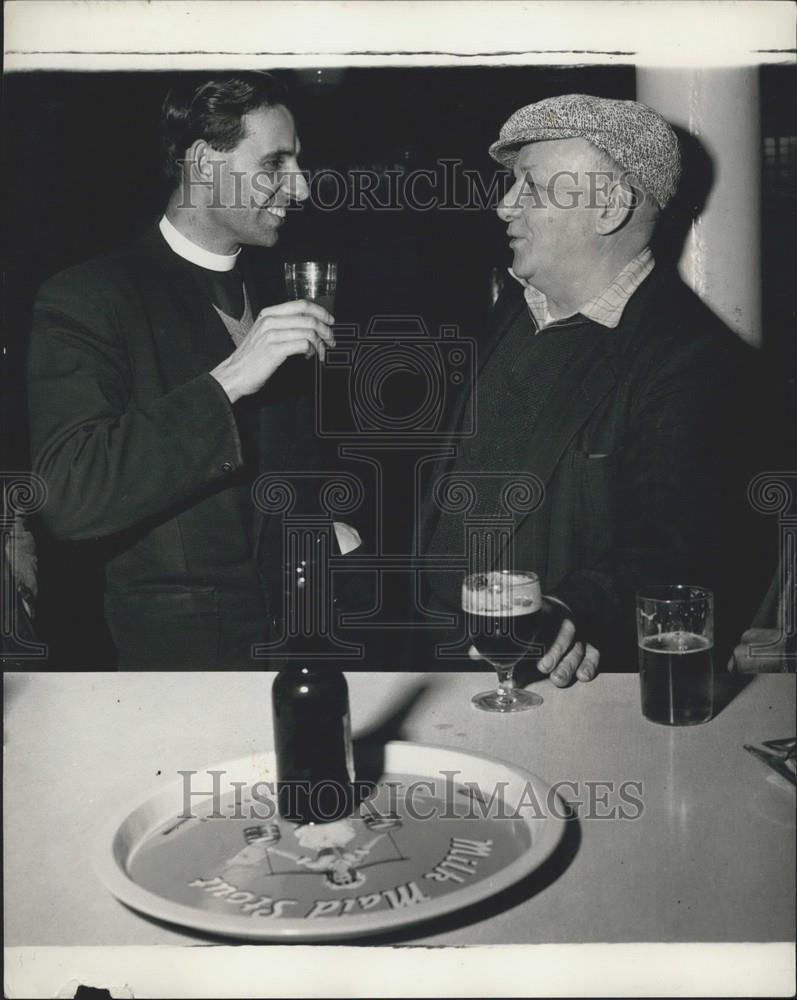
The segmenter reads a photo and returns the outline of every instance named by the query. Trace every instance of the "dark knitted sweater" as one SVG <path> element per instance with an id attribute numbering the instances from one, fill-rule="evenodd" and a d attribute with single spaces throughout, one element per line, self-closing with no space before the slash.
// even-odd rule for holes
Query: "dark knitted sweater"
<path id="1" fill-rule="evenodd" d="M 580 316 L 567 319 L 536 333 L 532 317 L 524 309 L 493 350 L 479 374 L 475 392 L 465 403 L 462 423 L 467 427 L 472 419 L 476 429 L 475 436 L 460 442 L 457 447 L 458 455 L 445 466 L 436 469 L 436 475 L 502 470 L 499 475 L 478 480 L 476 503 L 468 512 L 469 518 L 493 518 L 505 513 L 502 494 L 514 471 L 535 473 L 532 467 L 508 471 L 505 453 L 507 403 L 511 403 L 511 411 L 523 410 L 525 428 L 530 438 L 552 388 L 568 370 L 573 360 L 593 338 L 602 334 L 600 327 Z M 451 555 L 464 552 L 465 540 L 462 514 L 441 513 L 426 550 L 427 554 Z M 471 535 L 469 558 L 470 569 L 487 568 L 494 563 L 494 554 L 485 550 L 485 543 L 475 545 Z M 549 510 L 545 505 L 535 513 L 535 533 L 545 533 Z M 449 604 L 459 584 L 452 573 L 446 587 Z M 538 570 L 535 566 L 528 565 L 517 569 Z"/>

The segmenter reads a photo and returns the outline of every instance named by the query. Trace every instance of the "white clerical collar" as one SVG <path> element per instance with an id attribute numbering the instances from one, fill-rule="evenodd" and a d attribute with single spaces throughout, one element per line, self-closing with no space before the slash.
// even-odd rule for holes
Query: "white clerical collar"
<path id="1" fill-rule="evenodd" d="M 201 267 L 218 272 L 226 272 L 232 270 L 235 266 L 240 252 L 240 248 L 233 254 L 219 254 L 208 250 L 191 241 L 176 228 L 165 215 L 161 219 L 159 225 L 160 231 L 167 243 L 174 252 L 183 258 Z"/>

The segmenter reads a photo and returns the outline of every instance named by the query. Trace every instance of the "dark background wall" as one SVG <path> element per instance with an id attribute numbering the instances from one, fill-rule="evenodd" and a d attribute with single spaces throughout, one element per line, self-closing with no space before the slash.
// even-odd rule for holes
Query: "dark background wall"
<path id="1" fill-rule="evenodd" d="M 161 101 L 174 73 L 39 73 L 11 74 L 4 79 L 4 139 L 6 246 L 4 321 L 3 468 L 24 469 L 28 464 L 24 368 L 32 302 L 40 282 L 63 267 L 128 242 L 161 214 L 166 193 L 159 174 L 158 118 Z M 458 159 L 470 170 L 478 170 L 487 189 L 497 167 L 486 153 L 501 124 L 518 106 L 559 93 L 582 92 L 620 98 L 634 98 L 634 67 L 472 68 L 355 69 L 318 75 L 311 72 L 281 72 L 291 91 L 306 169 L 438 170 L 441 159 Z M 376 314 L 418 314 L 432 331 L 442 323 L 458 326 L 466 335 L 477 336 L 487 310 L 490 267 L 510 263 L 503 228 L 490 208 L 462 211 L 434 209 L 428 211 L 324 210 L 310 206 L 292 214 L 276 252 L 293 259 L 334 258 L 340 262 L 337 319 L 364 325 Z M 49 665 L 104 666 L 108 654 L 97 638 L 98 591 L 95 573 L 74 547 L 54 544 L 39 530 L 42 629 L 52 648 Z M 766 350 L 779 361 L 783 393 L 794 370 L 792 343 L 794 247 L 794 154 L 770 161 L 765 188 L 764 235 Z M 788 136 L 794 129 L 794 68 L 762 69 L 762 106 L 765 137 Z M 453 195 L 460 202 L 467 192 L 461 186 Z M 407 528 L 397 511 L 398 534 Z"/>

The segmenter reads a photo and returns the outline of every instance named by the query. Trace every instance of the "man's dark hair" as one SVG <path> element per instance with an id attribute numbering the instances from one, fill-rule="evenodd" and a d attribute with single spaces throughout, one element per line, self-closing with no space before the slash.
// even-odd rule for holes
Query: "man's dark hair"
<path id="1" fill-rule="evenodd" d="M 174 187 L 181 177 L 181 163 L 189 147 L 198 139 L 203 139 L 216 150 L 230 151 L 246 136 L 242 116 L 257 109 L 286 104 L 287 92 L 282 82 L 266 72 L 252 71 L 199 77 L 192 75 L 181 80 L 169 90 L 163 103 L 161 122 L 164 173 Z"/>

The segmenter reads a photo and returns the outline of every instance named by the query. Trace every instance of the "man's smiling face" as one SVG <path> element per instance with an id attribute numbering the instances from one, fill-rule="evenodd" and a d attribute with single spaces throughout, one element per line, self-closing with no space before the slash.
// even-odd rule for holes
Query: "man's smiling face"
<path id="1" fill-rule="evenodd" d="M 302 202 L 310 195 L 298 163 L 300 145 L 291 113 L 282 104 L 253 111 L 243 116 L 244 136 L 233 150 L 226 152 L 213 150 L 211 154 L 214 164 L 214 188 L 211 203 L 216 227 L 230 236 L 236 244 L 271 247 L 277 243 L 288 205 L 291 201 Z"/>

